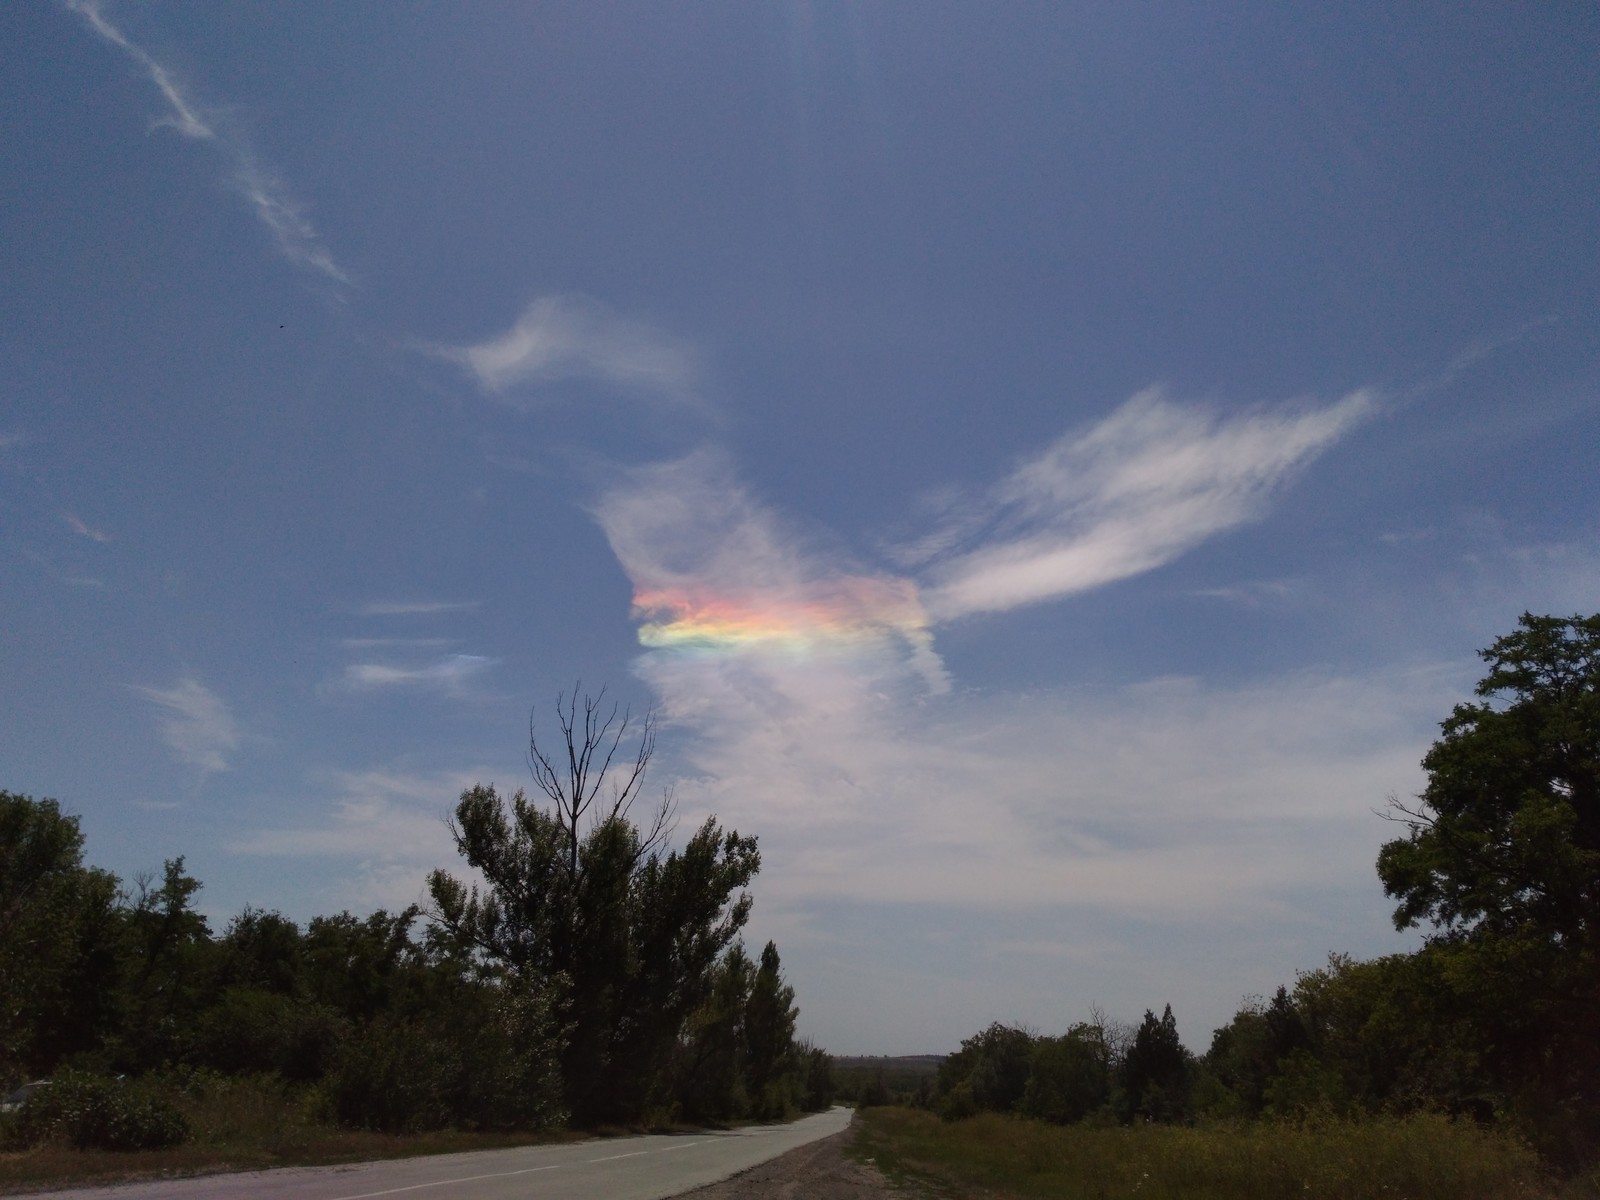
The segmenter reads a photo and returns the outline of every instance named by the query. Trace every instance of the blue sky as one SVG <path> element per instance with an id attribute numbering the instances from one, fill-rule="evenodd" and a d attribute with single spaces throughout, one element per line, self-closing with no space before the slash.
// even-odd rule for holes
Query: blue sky
<path id="1" fill-rule="evenodd" d="M 1327 957 L 1403 950 L 1372 870 L 1386 796 L 1414 794 L 1436 724 L 1479 676 L 1474 652 L 1532 612 L 1595 612 L 1600 591 L 1600 16 L 1592 5 L 981 5 L 858 3 L 238 6 L 77 1 L 0 7 L 0 181 L 0 787 L 58 798 L 83 819 L 90 859 L 130 878 L 182 853 L 217 924 L 249 902 L 302 918 L 417 900 L 426 870 L 454 859 L 441 819 L 470 783 L 523 786 L 527 714 L 579 680 L 663 721 L 653 783 L 674 788 L 686 829 L 707 811 L 762 841 L 751 938 L 777 938 L 810 1035 L 838 1052 L 939 1052 L 995 1018 L 1058 1030 L 1096 1005 L 1128 1020 L 1170 1001 L 1193 1047 L 1239 1003 Z"/>

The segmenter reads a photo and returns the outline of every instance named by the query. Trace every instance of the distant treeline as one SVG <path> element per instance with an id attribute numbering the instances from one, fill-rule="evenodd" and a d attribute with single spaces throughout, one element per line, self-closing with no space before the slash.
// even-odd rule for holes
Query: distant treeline
<path id="1" fill-rule="evenodd" d="M 299 1086 L 306 1102 L 348 1126 L 397 1131 L 434 1128 L 527 1129 L 568 1122 L 588 1126 L 773 1117 L 832 1103 L 829 1058 L 794 1037 L 797 1009 L 771 942 L 753 959 L 738 939 L 751 905 L 742 890 L 760 866 L 755 841 L 706 822 L 679 850 L 666 851 L 671 809 L 664 804 L 643 830 L 627 811 L 653 744 L 646 720 L 631 778 L 601 796 L 605 762 L 628 725 L 587 702 L 560 711 L 576 771 L 560 777 L 535 776 L 552 800 L 546 807 L 479 787 L 464 793 L 451 824 L 459 848 L 484 882 L 471 888 L 435 870 L 426 908 L 318 917 L 303 926 L 275 912 L 246 909 L 217 934 L 193 905 L 200 885 L 176 858 L 156 877 L 127 885 L 83 861 L 79 823 L 54 801 L 0 791 L 0 1086 L 55 1075 L 9 1124 L 12 1140 L 44 1136 L 75 1119 L 81 1143 L 159 1144 L 183 1135 L 160 1095 L 196 1073 L 275 1076 Z"/>
<path id="2" fill-rule="evenodd" d="M 1266 999 L 1248 1000 L 1198 1057 L 1181 1045 L 1170 1007 L 1130 1028 L 1098 1016 L 1051 1037 L 996 1023 L 968 1040 L 910 1095 L 951 1119 L 993 1110 L 1059 1123 L 1361 1116 L 1429 1111 L 1512 1129 L 1561 1167 L 1600 1164 L 1600 617 L 1553 618 L 1524 615 L 1519 629 L 1481 654 L 1492 668 L 1476 690 L 1483 702 L 1457 705 L 1423 763 L 1429 783 L 1415 805 L 1393 803 L 1405 835 L 1383 846 L 1377 866 L 1400 928 L 1426 922 L 1433 930 L 1422 950 L 1361 962 L 1337 955 Z M 892 1069 L 884 1069 L 872 1094 L 904 1089 Z"/>

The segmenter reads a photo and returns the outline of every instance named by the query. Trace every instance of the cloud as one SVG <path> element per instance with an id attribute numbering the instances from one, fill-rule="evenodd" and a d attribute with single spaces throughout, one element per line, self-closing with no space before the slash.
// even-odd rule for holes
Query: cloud
<path id="1" fill-rule="evenodd" d="M 594 513 L 633 586 L 635 613 L 643 619 L 640 640 L 661 658 L 722 660 L 751 675 L 778 678 L 760 666 L 767 662 L 803 663 L 817 676 L 847 665 L 854 671 L 868 664 L 883 683 L 913 675 L 934 691 L 942 691 L 947 682 L 913 581 L 863 567 L 827 547 L 818 546 L 748 494 L 717 455 L 702 453 L 636 471 L 599 501 Z"/>
<path id="2" fill-rule="evenodd" d="M 954 689 L 932 641 L 938 623 L 967 613 L 1057 598 L 1147 570 L 1262 512 L 1271 491 L 1373 409 L 1364 392 L 1330 405 L 1224 417 L 1180 407 L 1146 391 L 1088 430 L 1066 436 L 972 502 L 949 504 L 934 533 L 902 556 L 920 578 L 863 565 L 827 538 L 800 530 L 753 497 L 718 454 L 704 453 L 630 472 L 595 504 L 594 513 L 632 585 L 642 647 L 636 670 L 658 695 L 664 720 L 687 735 L 678 797 L 787 839 L 776 890 L 797 903 L 831 895 L 876 901 L 991 905 L 1059 904 L 1167 914 L 1216 909 L 1243 895 L 1281 894 L 1346 870 L 1325 855 L 1331 838 L 1349 837 L 1349 818 L 1409 781 L 1440 695 L 1428 682 L 1293 678 L 1257 690 L 1213 691 L 1194 681 L 1155 681 L 1125 692 L 989 695 Z M 1283 590 L 1268 583 L 1218 593 L 1260 601 Z"/>
<path id="3" fill-rule="evenodd" d="M 171 127 L 185 137 L 197 140 L 214 141 L 217 133 L 199 114 L 196 107 L 168 70 L 141 48 L 132 42 L 104 16 L 100 0 L 64 0 L 68 9 L 79 14 L 100 37 L 123 51 L 142 68 L 167 102 L 170 115 L 158 124 Z"/>
<path id="4" fill-rule="evenodd" d="M 455 643 L 459 639 L 447 638 L 423 638 L 377 637 L 375 638 L 346 638 L 340 640 L 340 647 L 349 650 L 376 649 L 441 649 Z"/>
<path id="5" fill-rule="evenodd" d="M 64 521 L 79 535 L 100 543 L 107 543 L 112 540 L 110 535 L 102 531 L 89 526 L 75 514 L 70 512 L 66 512 L 62 514 Z"/>
<path id="6" fill-rule="evenodd" d="M 845 902 L 1006 910 L 1073 908 L 1151 920 L 1202 921 L 1253 906 L 1280 905 L 1309 890 L 1371 890 L 1371 860 L 1384 829 L 1371 813 L 1390 793 L 1407 794 L 1420 787 L 1419 760 L 1438 716 L 1460 692 L 1446 675 L 1424 670 L 1363 677 L 1290 676 L 1246 687 L 1220 688 L 1177 679 L 1115 689 L 1060 689 L 1013 695 L 961 692 L 933 701 L 886 694 L 869 680 L 832 679 L 811 707 L 795 706 L 805 680 L 770 689 L 740 688 L 698 664 L 647 659 L 644 673 L 687 742 L 675 794 L 687 821 L 712 811 L 737 828 L 759 830 L 772 850 L 762 896 L 786 908 Z"/>
<path id="7" fill-rule="evenodd" d="M 487 770 L 419 772 L 393 767 L 336 772 L 324 784 L 331 793 L 315 816 L 287 827 L 257 829 L 237 836 L 225 845 L 228 852 L 247 857 L 333 859 L 338 861 L 336 894 L 327 900 L 355 908 L 382 906 L 395 909 L 418 900 L 427 871 L 437 867 L 453 868 L 460 861 L 443 820 L 463 790 L 493 777 Z"/>
<path id="8" fill-rule="evenodd" d="M 453 612 L 470 611 L 479 607 L 479 601 L 387 601 L 364 604 L 357 611 L 360 616 L 386 616 L 431 615 Z"/>
<path id="9" fill-rule="evenodd" d="M 154 704 L 161 713 L 160 722 L 163 739 L 179 760 L 196 767 L 203 773 L 221 772 L 229 768 L 229 756 L 238 748 L 240 736 L 236 723 L 224 701 L 192 676 L 185 676 L 169 689 L 135 685 L 134 690 Z"/>
<path id="10" fill-rule="evenodd" d="M 347 665 L 341 678 L 344 688 L 357 691 L 370 691 L 398 688 L 416 688 L 437 690 L 454 695 L 462 695 L 470 682 L 494 665 L 496 660 L 476 655 L 452 654 L 420 667 L 409 667 L 383 663 L 363 663 Z"/>
<path id="11" fill-rule="evenodd" d="M 529 305 L 511 328 L 497 337 L 466 347 L 432 347 L 433 353 L 462 365 L 486 392 L 502 397 L 518 384 L 541 384 L 577 379 L 606 384 L 679 402 L 691 402 L 697 372 L 692 354 L 687 347 L 642 323 L 619 316 L 597 301 L 576 296 L 545 296 Z"/>
<path id="12" fill-rule="evenodd" d="M 1173 404 L 1154 389 L 1139 393 L 1089 430 L 1067 435 L 1023 464 L 975 501 L 955 504 L 935 531 L 902 551 L 902 561 L 923 566 L 930 576 L 924 599 L 936 622 L 976 612 L 1001 611 L 1089 590 L 1163 565 L 1210 537 L 1259 517 L 1272 492 L 1376 409 L 1372 395 L 1361 390 L 1331 405 L 1224 417 Z"/>
<path id="13" fill-rule="evenodd" d="M 228 161 L 232 183 L 289 261 L 343 285 L 351 283 L 349 275 L 337 264 L 285 184 L 262 165 L 246 141 L 239 133 L 221 128 L 216 117 L 206 113 L 171 71 L 129 38 L 106 17 L 101 0 L 64 0 L 67 8 L 81 16 L 93 32 L 131 58 L 156 86 L 167 106 L 167 115 L 156 122 L 156 127 L 170 127 L 184 137 L 211 145 Z"/>

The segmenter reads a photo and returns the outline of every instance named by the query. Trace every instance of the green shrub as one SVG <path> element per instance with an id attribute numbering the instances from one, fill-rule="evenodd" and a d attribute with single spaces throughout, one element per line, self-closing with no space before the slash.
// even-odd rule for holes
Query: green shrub
<path id="1" fill-rule="evenodd" d="M 112 1077 L 70 1072 L 57 1077 L 50 1086 L 34 1092 L 16 1115 L 8 1135 L 13 1144 L 30 1146 L 63 1140 L 75 1148 L 123 1151 L 161 1148 L 182 1143 L 189 1135 L 188 1122 L 173 1104 L 150 1089 Z"/>

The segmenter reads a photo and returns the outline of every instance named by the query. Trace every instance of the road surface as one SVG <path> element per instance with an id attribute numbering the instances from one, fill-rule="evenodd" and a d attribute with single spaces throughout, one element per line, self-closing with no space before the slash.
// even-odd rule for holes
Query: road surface
<path id="1" fill-rule="evenodd" d="M 640 1136 L 325 1167 L 292 1168 L 52 1192 L 49 1197 L 77 1200 L 408 1200 L 659 1200 L 730 1176 L 794 1148 L 845 1129 L 852 1110 L 838 1107 L 789 1124 L 758 1126 L 724 1132 Z"/>

